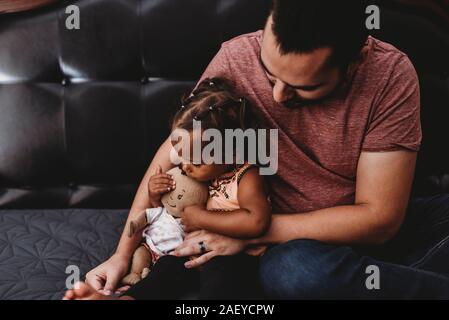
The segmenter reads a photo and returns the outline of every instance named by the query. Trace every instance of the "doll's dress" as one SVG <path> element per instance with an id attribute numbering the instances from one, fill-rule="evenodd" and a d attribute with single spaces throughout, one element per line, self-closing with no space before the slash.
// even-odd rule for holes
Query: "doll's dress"
<path id="1" fill-rule="evenodd" d="M 153 263 L 159 257 L 168 254 L 179 246 L 183 242 L 184 236 L 184 231 L 180 222 L 181 218 L 174 218 L 164 207 L 158 207 L 156 208 L 150 208 L 146 210 L 148 225 L 143 231 L 143 236 L 148 247 L 153 252 Z"/>

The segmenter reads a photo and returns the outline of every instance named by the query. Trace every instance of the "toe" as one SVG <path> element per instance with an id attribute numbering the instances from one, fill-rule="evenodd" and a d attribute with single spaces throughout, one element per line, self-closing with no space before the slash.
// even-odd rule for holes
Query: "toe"
<path id="1" fill-rule="evenodd" d="M 73 290 L 68 290 L 65 294 L 63 298 L 63 300 L 70 300 L 74 299 L 74 294 Z"/>
<path id="2" fill-rule="evenodd" d="M 82 299 L 86 297 L 95 293 L 96 292 L 91 286 L 86 283 L 82 282 L 77 282 L 74 287 L 74 291 L 75 299 Z"/>

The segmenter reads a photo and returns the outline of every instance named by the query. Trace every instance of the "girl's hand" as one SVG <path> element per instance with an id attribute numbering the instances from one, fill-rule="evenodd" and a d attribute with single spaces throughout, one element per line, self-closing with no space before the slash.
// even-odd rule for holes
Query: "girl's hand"
<path id="1" fill-rule="evenodd" d="M 118 254 L 114 254 L 107 260 L 87 273 L 86 276 L 86 282 L 90 285 L 96 290 L 106 295 L 110 295 L 116 292 L 121 292 L 127 289 L 123 287 L 116 290 L 118 284 L 128 271 L 130 260 Z"/>
<path id="2" fill-rule="evenodd" d="M 148 184 L 148 191 L 151 204 L 154 207 L 158 207 L 162 206 L 161 201 L 161 197 L 162 195 L 175 189 L 176 185 L 174 180 L 172 176 L 164 173 L 163 174 L 160 166 L 157 171 L 154 175 L 150 177 Z"/>
<path id="3" fill-rule="evenodd" d="M 194 205 L 183 208 L 184 209 L 181 218 L 181 223 L 184 227 L 185 232 L 191 232 L 196 231 L 201 229 L 201 228 L 200 224 L 199 226 L 200 216 L 204 214 L 205 208 L 204 206 Z"/>
<path id="4" fill-rule="evenodd" d="M 184 242 L 173 252 L 171 254 L 179 257 L 184 256 L 201 255 L 198 257 L 185 263 L 186 268 L 193 268 L 198 267 L 204 264 L 212 258 L 218 256 L 234 255 L 245 250 L 247 243 L 245 240 L 232 238 L 208 232 L 204 230 L 199 230 L 188 234 L 185 238 Z M 200 248 L 199 242 L 203 242 L 206 252 L 202 254 Z"/>

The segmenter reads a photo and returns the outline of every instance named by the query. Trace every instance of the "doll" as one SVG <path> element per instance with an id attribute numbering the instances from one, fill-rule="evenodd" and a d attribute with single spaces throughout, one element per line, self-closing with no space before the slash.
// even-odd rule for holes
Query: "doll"
<path id="1" fill-rule="evenodd" d="M 137 232 L 143 230 L 144 243 L 138 247 L 133 255 L 130 273 L 122 279 L 122 283 L 129 285 L 133 285 L 147 276 L 153 263 L 161 256 L 168 254 L 175 249 L 182 243 L 184 236 L 184 231 L 180 222 L 180 218 L 185 207 L 193 205 L 205 205 L 208 198 L 208 189 L 207 184 L 199 182 L 183 174 L 177 166 L 166 172 L 171 175 L 176 182 L 176 188 L 170 192 L 163 195 L 161 201 L 164 207 L 152 208 L 147 209 L 138 214 L 136 218 L 129 223 L 128 236 L 131 237 Z"/>

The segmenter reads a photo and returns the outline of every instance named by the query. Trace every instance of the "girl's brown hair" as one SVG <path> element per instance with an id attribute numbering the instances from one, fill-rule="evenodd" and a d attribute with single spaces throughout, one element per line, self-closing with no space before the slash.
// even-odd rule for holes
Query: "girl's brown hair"
<path id="1" fill-rule="evenodd" d="M 240 129 L 245 130 L 250 128 L 255 129 L 262 128 L 262 123 L 261 118 L 258 114 L 244 97 L 239 97 L 235 94 L 227 81 L 222 78 L 207 78 L 201 81 L 191 95 L 182 100 L 182 106 L 173 119 L 172 130 L 179 129 L 190 131 L 194 130 L 194 120 L 200 121 L 202 130 L 215 129 L 225 136 L 225 130 L 229 129 L 233 130 Z M 244 155 L 237 155 L 245 161 L 249 161 L 249 145 L 254 143 L 246 139 L 244 149 Z M 224 158 L 227 151 L 224 142 L 222 145 L 222 155 Z M 237 156 L 236 148 L 234 145 L 234 156 Z M 255 148 L 258 148 L 258 142 L 255 142 Z"/>
<path id="2" fill-rule="evenodd" d="M 256 128 L 260 127 L 260 118 L 256 116 L 254 110 L 248 101 L 243 97 L 237 97 L 225 79 L 221 78 L 207 78 L 199 83 L 191 95 L 183 99 L 181 108 L 175 115 L 172 124 L 172 130 L 177 128 L 184 129 L 189 131 L 193 129 L 193 120 L 201 121 L 201 128 L 204 130 L 214 128 L 224 133 L 225 129 L 239 129 Z"/>

